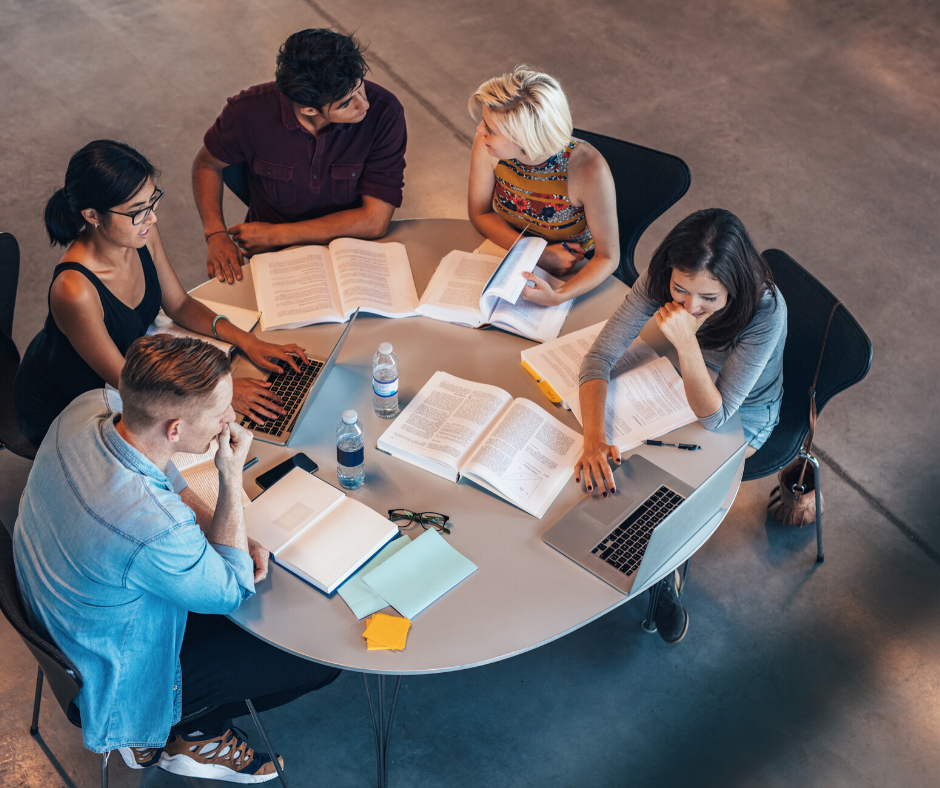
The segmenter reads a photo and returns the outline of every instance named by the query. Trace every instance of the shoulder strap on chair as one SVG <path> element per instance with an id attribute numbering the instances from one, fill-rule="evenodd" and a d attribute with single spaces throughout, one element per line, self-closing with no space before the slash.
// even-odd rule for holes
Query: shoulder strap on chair
<path id="1" fill-rule="evenodd" d="M 825 328 L 813 381 L 809 390 L 810 402 L 809 431 L 806 439 L 801 450 L 808 455 L 811 451 L 814 435 L 817 416 L 816 398 L 816 388 L 829 333 L 834 316 L 841 303 L 838 299 L 832 308 Z M 808 461 L 804 461 L 797 485 L 802 485 Z"/>

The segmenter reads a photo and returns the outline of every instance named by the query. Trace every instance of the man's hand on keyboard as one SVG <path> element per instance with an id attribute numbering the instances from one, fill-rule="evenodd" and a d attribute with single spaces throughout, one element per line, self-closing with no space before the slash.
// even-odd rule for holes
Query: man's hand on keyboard
<path id="1" fill-rule="evenodd" d="M 277 395 L 269 391 L 270 383 L 252 378 L 236 378 L 233 382 L 233 394 L 232 405 L 235 411 L 246 416 L 256 423 L 261 424 L 266 420 L 275 419 L 279 416 L 285 414 L 285 409 L 281 407 L 282 399 Z"/>
<path id="2" fill-rule="evenodd" d="M 250 339 L 246 340 L 240 347 L 253 363 L 261 369 L 271 372 L 282 373 L 284 362 L 296 371 L 300 372 L 300 364 L 308 363 L 305 349 L 295 344 L 279 345 L 266 342 L 251 334 Z M 280 361 L 281 365 L 274 362 Z"/>

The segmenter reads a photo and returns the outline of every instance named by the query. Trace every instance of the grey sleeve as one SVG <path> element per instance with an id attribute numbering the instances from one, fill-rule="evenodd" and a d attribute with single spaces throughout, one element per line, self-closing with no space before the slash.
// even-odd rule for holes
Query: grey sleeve
<path id="1" fill-rule="evenodd" d="M 714 430 L 721 426 L 736 412 L 756 384 L 770 361 L 787 326 L 787 312 L 785 303 L 779 292 L 776 309 L 771 298 L 765 298 L 756 316 L 737 338 L 726 360 L 722 365 L 715 384 L 722 398 L 722 406 L 714 413 L 698 420 L 707 429 Z"/>
<path id="2" fill-rule="evenodd" d="M 659 307 L 658 303 L 651 299 L 648 293 L 648 276 L 645 270 L 634 285 L 617 311 L 611 316 L 582 361 L 579 378 L 579 386 L 590 380 L 599 379 L 609 380 L 611 370 Z"/>

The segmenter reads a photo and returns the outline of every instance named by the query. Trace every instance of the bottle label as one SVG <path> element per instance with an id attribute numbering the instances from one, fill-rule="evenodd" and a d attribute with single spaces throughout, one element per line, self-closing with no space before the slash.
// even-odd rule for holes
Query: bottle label
<path id="1" fill-rule="evenodd" d="M 380 397 L 390 397 L 398 394 L 398 378 L 396 375 L 396 378 L 390 381 L 379 381 L 373 376 L 373 390 L 376 395 Z"/>
<path id="2" fill-rule="evenodd" d="M 354 468 L 364 463 L 364 446 L 352 451 L 345 451 L 337 446 L 337 461 L 339 465 L 349 468 Z"/>

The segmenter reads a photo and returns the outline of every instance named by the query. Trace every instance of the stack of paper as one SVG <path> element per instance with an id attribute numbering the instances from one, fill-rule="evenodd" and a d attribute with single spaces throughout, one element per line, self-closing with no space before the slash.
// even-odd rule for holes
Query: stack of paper
<path id="1" fill-rule="evenodd" d="M 410 620 L 477 570 L 477 566 L 451 547 L 433 528 L 410 542 L 407 537 L 396 539 L 389 544 L 340 588 L 339 593 L 359 620 L 389 605 Z"/>
<path id="2" fill-rule="evenodd" d="M 408 631 L 411 623 L 409 619 L 390 616 L 385 614 L 377 613 L 370 618 L 363 634 L 366 640 L 368 650 L 403 650 L 406 644 Z"/>

